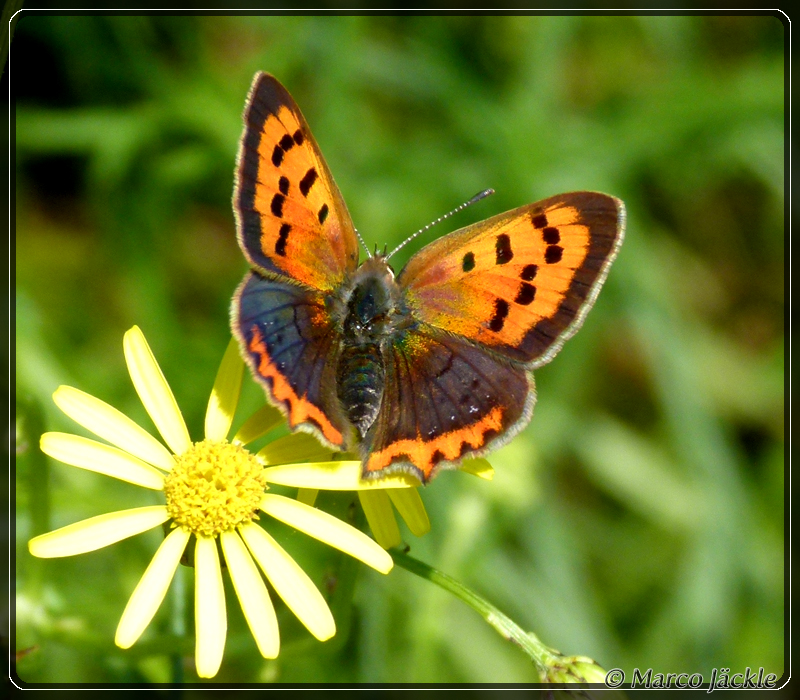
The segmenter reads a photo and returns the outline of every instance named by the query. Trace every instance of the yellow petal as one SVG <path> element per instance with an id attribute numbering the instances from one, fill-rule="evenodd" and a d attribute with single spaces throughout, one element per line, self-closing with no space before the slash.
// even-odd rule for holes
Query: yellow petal
<path id="1" fill-rule="evenodd" d="M 394 505 L 409 528 L 415 536 L 421 536 L 430 531 L 430 521 L 422 500 L 417 489 L 408 489 L 404 490 L 394 489 L 386 492 Z"/>
<path id="2" fill-rule="evenodd" d="M 174 458 L 167 448 L 137 424 L 112 406 L 82 391 L 68 386 L 61 386 L 53 393 L 53 400 L 64 413 L 78 423 L 98 436 L 148 463 L 165 470 L 170 470 L 174 465 Z"/>
<path id="3" fill-rule="evenodd" d="M 289 462 L 303 462 L 329 459 L 335 452 L 323 446 L 314 436 L 307 433 L 299 432 L 281 438 L 270 443 L 258 452 L 258 457 L 263 460 L 264 464 L 281 464 Z"/>
<path id="4" fill-rule="evenodd" d="M 239 352 L 238 341 L 232 338 L 229 343 L 220 365 L 210 397 L 205 420 L 205 437 L 210 440 L 221 441 L 227 438 L 237 406 L 241 389 L 244 364 Z"/>
<path id="5" fill-rule="evenodd" d="M 316 489 L 298 488 L 297 500 L 300 502 L 310 506 L 314 506 L 320 489 Z"/>
<path id="6" fill-rule="evenodd" d="M 223 657 L 227 628 L 227 621 L 222 576 L 215 538 L 198 536 L 195 554 L 195 617 L 196 639 L 196 668 L 199 677 L 210 678 L 215 676 L 219 669 Z"/>
<path id="7" fill-rule="evenodd" d="M 191 441 L 184 421 L 172 392 L 145 338 L 137 325 L 125 333 L 123 343 L 125 356 L 130 375 L 137 392 L 148 413 L 167 444 L 175 454 L 180 455 L 191 447 Z"/>
<path id="8" fill-rule="evenodd" d="M 326 601 L 312 581 L 292 557 L 263 529 L 251 522 L 243 525 L 239 528 L 245 542 L 272 585 L 286 604 L 317 639 L 324 641 L 334 636 L 336 629 L 334 620 Z"/>
<path id="9" fill-rule="evenodd" d="M 265 584 L 247 549 L 237 533 L 231 531 L 220 534 L 222 549 L 232 582 L 246 619 L 262 656 L 269 659 L 277 658 L 280 646 L 277 618 Z"/>
<path id="10" fill-rule="evenodd" d="M 261 509 L 266 513 L 315 538 L 347 553 L 383 573 L 388 573 L 394 565 L 391 557 L 378 545 L 363 533 L 335 517 L 317 509 L 298 502 L 292 499 L 273 494 L 266 494 L 262 497 Z"/>
<path id="11" fill-rule="evenodd" d="M 163 489 L 164 477 L 158 470 L 126 452 L 102 443 L 75 435 L 51 432 L 43 434 L 40 439 L 41 451 L 55 459 L 70 465 L 103 474 L 147 488 L 158 490 Z"/>
<path id="12" fill-rule="evenodd" d="M 278 425 L 283 422 L 284 418 L 282 413 L 277 409 L 270 405 L 265 405 L 255 413 L 248 419 L 244 423 L 234 437 L 232 442 L 237 442 L 241 444 L 247 444 L 263 436 Z"/>
<path id="13" fill-rule="evenodd" d="M 402 543 L 402 539 L 389 498 L 384 490 L 359 491 L 358 495 L 372 533 L 375 539 L 385 550 L 398 546 Z"/>
<path id="14" fill-rule="evenodd" d="M 494 470 L 490 463 L 486 459 L 480 458 L 474 458 L 463 461 L 459 468 L 462 471 L 469 473 L 486 480 L 492 480 L 494 475 Z"/>
<path id="15" fill-rule="evenodd" d="M 305 488 L 314 488 L 326 490 L 371 490 L 393 488 L 406 488 L 419 486 L 420 482 L 410 475 L 405 473 L 392 474 L 379 479 L 361 480 L 361 461 L 347 460 L 283 465 L 267 468 L 264 473 L 268 482 L 281 485 Z"/>
<path id="16" fill-rule="evenodd" d="M 164 599 L 189 538 L 189 533 L 180 527 L 171 531 L 161 544 L 131 596 L 122 615 L 116 631 L 115 642 L 119 647 L 126 649 L 135 643 L 149 624 Z"/>
<path id="17" fill-rule="evenodd" d="M 33 538 L 28 543 L 29 550 L 33 556 L 46 558 L 70 556 L 95 550 L 153 528 L 165 522 L 169 517 L 165 506 L 158 505 L 114 512 L 90 518 Z"/>

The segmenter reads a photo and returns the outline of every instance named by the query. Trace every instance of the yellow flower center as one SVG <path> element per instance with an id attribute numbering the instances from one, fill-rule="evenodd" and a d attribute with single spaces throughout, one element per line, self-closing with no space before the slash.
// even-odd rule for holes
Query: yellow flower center
<path id="1" fill-rule="evenodd" d="M 255 519 L 266 487 L 266 482 L 263 465 L 249 452 L 239 445 L 223 441 L 205 440 L 194 444 L 184 453 L 176 457 L 175 466 L 166 477 L 164 487 L 169 515 L 177 525 L 182 526 L 197 535 L 215 536 L 240 524 Z"/>

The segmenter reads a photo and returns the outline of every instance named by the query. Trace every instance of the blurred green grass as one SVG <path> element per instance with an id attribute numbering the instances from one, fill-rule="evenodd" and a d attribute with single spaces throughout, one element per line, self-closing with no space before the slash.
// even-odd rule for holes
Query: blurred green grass
<path id="1" fill-rule="evenodd" d="M 117 620 L 159 537 L 144 536 L 74 560 L 35 561 L 24 544 L 35 532 L 143 501 L 129 486 L 40 459 L 35 450 L 38 415 L 45 430 L 75 430 L 49 397 L 64 382 L 99 396 L 148 426 L 123 366 L 121 334 L 134 323 L 143 327 L 195 435 L 201 434 L 206 398 L 227 339 L 230 295 L 247 268 L 235 241 L 230 199 L 243 104 L 253 73 L 266 69 L 284 82 L 304 112 L 367 244 L 392 245 L 481 189 L 493 186 L 497 194 L 453 218 L 450 229 L 565 190 L 596 189 L 621 197 L 629 210 L 626 241 L 586 325 L 551 364 L 536 372 L 539 400 L 529 429 L 491 458 L 497 475 L 489 484 L 461 474 L 444 474 L 423 494 L 434 530 L 419 541 L 408 534 L 413 554 L 473 587 L 563 653 L 590 655 L 606 667 L 709 674 L 714 666 L 784 673 L 784 24 L 770 16 L 527 17 L 337 16 L 208 17 L 49 15 L 29 13 L 16 26 L 8 75 L 15 113 L 17 485 L 16 498 L 17 649 L 38 646 L 18 662 L 18 675 L 28 682 L 166 682 L 171 678 L 168 610 L 162 610 L 141 642 L 125 653 L 112 645 Z M 283 652 L 275 663 L 261 660 L 232 595 L 228 597 L 232 627 L 219 682 L 534 682 L 533 666 L 466 608 L 401 569 L 386 577 L 352 566 L 287 531 L 282 538 L 328 593 L 357 574 L 354 608 L 345 589 L 335 641 L 320 645 L 282 611 Z M 247 386 L 245 410 L 263 401 L 259 388 Z M 397 266 L 445 227 L 400 252 Z"/>

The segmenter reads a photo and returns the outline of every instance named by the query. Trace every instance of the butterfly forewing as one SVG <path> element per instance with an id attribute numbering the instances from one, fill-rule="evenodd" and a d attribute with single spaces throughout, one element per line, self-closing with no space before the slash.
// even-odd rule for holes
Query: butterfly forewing
<path id="1" fill-rule="evenodd" d="M 577 192 L 554 197 L 500 215 L 457 231 L 430 244 L 414 255 L 397 279 L 405 288 L 408 303 L 417 319 L 491 348 L 532 368 L 548 362 L 579 326 L 595 298 L 621 243 L 624 230 L 624 207 L 618 199 L 599 193 Z"/>
<path id="2" fill-rule="evenodd" d="M 352 272 L 357 265 L 358 249 L 354 228 L 344 202 L 305 120 L 293 99 L 274 77 L 260 72 L 255 76 L 244 113 L 245 128 L 240 147 L 234 201 L 240 246 L 253 266 L 268 273 L 282 274 L 316 289 L 331 290 L 340 285 L 347 272 Z"/>

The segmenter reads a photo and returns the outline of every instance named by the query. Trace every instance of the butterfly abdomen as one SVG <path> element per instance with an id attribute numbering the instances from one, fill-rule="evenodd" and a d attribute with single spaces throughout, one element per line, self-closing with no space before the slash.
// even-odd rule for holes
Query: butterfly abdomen
<path id="1" fill-rule="evenodd" d="M 358 430 L 359 436 L 363 438 L 375 420 L 379 411 L 384 388 L 385 376 L 379 343 L 353 344 L 345 342 L 342 347 L 337 370 L 337 387 L 339 399 L 350 423 Z"/>
<path id="2" fill-rule="evenodd" d="M 340 352 L 337 368 L 337 389 L 339 399 L 346 416 L 363 439 L 375 421 L 380 410 L 385 384 L 385 371 L 383 347 L 397 332 L 398 328 L 406 319 L 406 314 L 401 310 L 400 294 L 390 267 L 381 256 L 372 256 L 359 267 L 344 297 L 340 317 L 341 329 Z"/>

